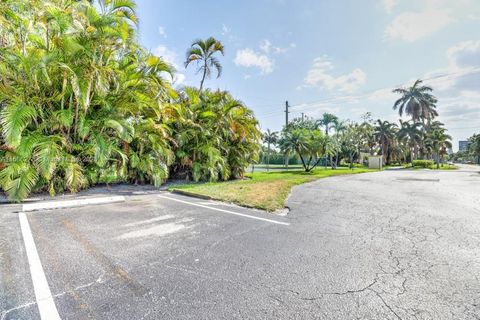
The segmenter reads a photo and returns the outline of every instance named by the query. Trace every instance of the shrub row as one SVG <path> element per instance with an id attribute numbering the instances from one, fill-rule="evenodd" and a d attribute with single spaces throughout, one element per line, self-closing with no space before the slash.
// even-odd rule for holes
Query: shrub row
<path id="1" fill-rule="evenodd" d="M 413 160 L 412 163 L 413 167 L 428 168 L 434 166 L 435 162 L 432 160 Z"/>

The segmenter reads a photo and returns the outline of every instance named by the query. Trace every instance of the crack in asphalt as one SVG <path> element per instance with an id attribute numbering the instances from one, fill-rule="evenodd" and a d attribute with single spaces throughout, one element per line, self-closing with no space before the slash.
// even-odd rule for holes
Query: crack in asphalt
<path id="1" fill-rule="evenodd" d="M 378 281 L 378 275 L 371 283 L 366 286 L 359 289 L 353 289 L 340 292 L 319 292 L 319 296 L 313 297 L 295 297 L 298 299 L 305 301 L 315 301 L 321 299 L 327 295 L 332 295 L 339 296 L 355 294 L 362 293 L 368 290 L 369 291 L 374 293 L 382 302 L 382 303 L 397 319 L 402 320 L 400 316 L 385 300 L 380 293 L 372 288 Z M 292 293 L 297 296 L 300 296 L 300 292 L 291 289 L 282 290 L 282 292 L 288 292 Z M 403 284 L 404 285 L 406 278 Z"/>
<path id="2" fill-rule="evenodd" d="M 307 297 L 309 298 L 303 297 L 299 297 L 299 299 L 308 301 L 312 301 L 320 299 L 325 295 L 336 295 L 340 296 L 344 295 L 360 293 L 370 289 L 373 286 L 377 283 L 378 279 L 376 277 L 371 283 L 364 287 L 359 289 L 348 290 L 343 292 L 320 292 L 318 297 Z"/>
<path id="3" fill-rule="evenodd" d="M 53 298 L 56 298 L 61 297 L 67 294 L 71 294 L 75 292 L 92 286 L 92 285 L 104 283 L 104 278 L 106 274 L 105 272 L 101 272 L 103 273 L 94 281 L 81 285 L 77 286 L 73 289 L 62 292 L 52 295 Z M 14 311 L 23 309 L 37 304 L 37 301 L 31 301 L 33 302 L 24 303 L 20 305 L 16 306 L 4 311 L 2 311 L 2 315 L 0 318 L 0 320 L 4 320 L 8 314 Z"/>

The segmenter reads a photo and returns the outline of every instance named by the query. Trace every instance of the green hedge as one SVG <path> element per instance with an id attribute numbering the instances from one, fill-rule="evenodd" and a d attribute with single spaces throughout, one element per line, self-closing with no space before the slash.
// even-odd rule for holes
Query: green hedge
<path id="1" fill-rule="evenodd" d="M 429 168 L 435 165 L 435 162 L 432 160 L 413 160 L 412 163 L 413 167 Z"/>
<path id="2" fill-rule="evenodd" d="M 285 162 L 285 156 L 282 154 L 271 154 L 269 163 L 272 164 L 284 164 Z M 289 164 L 291 165 L 298 164 L 302 163 L 294 156 L 290 156 L 289 160 Z M 267 162 L 267 157 L 266 153 L 262 155 L 260 159 L 262 164 L 266 164 Z"/>

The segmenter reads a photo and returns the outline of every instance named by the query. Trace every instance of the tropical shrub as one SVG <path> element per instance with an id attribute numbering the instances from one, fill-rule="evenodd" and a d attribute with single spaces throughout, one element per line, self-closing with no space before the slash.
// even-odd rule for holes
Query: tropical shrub
<path id="1" fill-rule="evenodd" d="M 52 194 L 67 190 L 74 192 L 97 183 L 107 183 L 123 181 L 159 185 L 173 172 L 184 169 L 196 180 L 226 179 L 241 176 L 248 163 L 257 156 L 259 136 L 256 120 L 251 110 L 225 92 L 207 92 L 200 94 L 197 89 L 187 88 L 178 94 L 171 86 L 172 67 L 163 60 L 144 50 L 136 41 L 136 28 L 135 3 L 131 0 L 103 0 L 100 7 L 89 1 L 63 0 L 39 1 L 4 0 L 0 5 L 0 186 L 12 200 L 21 201 L 32 191 L 47 190 Z"/>
<path id="2" fill-rule="evenodd" d="M 412 161 L 412 165 L 413 167 L 426 168 L 430 168 L 434 166 L 435 164 L 436 163 L 432 160 L 414 160 Z"/>
<path id="3" fill-rule="evenodd" d="M 332 155 L 334 154 L 333 142 L 331 138 L 318 129 L 311 129 L 306 126 L 302 127 L 302 123 L 285 128 L 282 133 L 282 136 L 279 141 L 280 150 L 288 154 L 295 154 L 299 157 L 305 172 L 309 172 L 317 166 L 324 157 Z"/>
<path id="4" fill-rule="evenodd" d="M 285 163 L 285 154 L 278 152 L 271 152 L 270 157 L 270 161 L 269 163 L 273 165 L 284 165 Z M 300 164 L 300 161 L 298 157 L 294 154 L 295 155 L 289 155 L 289 165 L 293 165 Z M 265 150 L 262 154 L 261 152 L 260 159 L 263 160 L 259 163 L 263 164 L 267 164 L 267 153 Z"/>
<path id="5" fill-rule="evenodd" d="M 180 121 L 174 120 L 171 124 L 173 131 L 173 137 L 176 142 L 174 148 L 176 160 L 172 167 L 172 174 L 190 178 L 196 181 L 203 180 L 214 181 L 242 177 L 245 168 L 259 157 L 261 133 L 258 129 L 258 123 L 253 114 L 242 102 L 233 98 L 228 92 L 222 91 L 199 90 L 192 87 L 185 87 L 180 93 L 180 97 L 176 104 L 176 112 Z"/>

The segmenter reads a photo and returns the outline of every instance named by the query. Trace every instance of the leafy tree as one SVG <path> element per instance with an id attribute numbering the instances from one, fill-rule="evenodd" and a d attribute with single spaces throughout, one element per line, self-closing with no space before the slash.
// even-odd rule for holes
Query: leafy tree
<path id="1" fill-rule="evenodd" d="M 480 163 L 480 134 L 475 134 L 468 139 L 469 143 L 467 151 L 472 157 L 476 158 L 478 164 L 479 161 Z"/>
<path id="2" fill-rule="evenodd" d="M 222 66 L 219 60 L 214 56 L 218 52 L 224 55 L 224 47 L 222 43 L 214 38 L 211 37 L 205 40 L 198 39 L 194 41 L 191 46 L 188 50 L 186 55 L 185 68 L 187 68 L 194 61 L 198 67 L 197 73 L 202 72 L 202 78 L 200 84 L 200 91 L 202 91 L 205 79 L 210 77 L 212 72 L 213 67 L 217 72 L 217 78 L 220 77 L 222 70 Z"/>
<path id="3" fill-rule="evenodd" d="M 341 146 L 344 151 L 348 156 L 350 168 L 353 168 L 354 157 L 359 154 L 361 150 L 365 145 L 366 141 L 365 140 L 364 128 L 362 125 L 356 124 L 349 124 L 343 135 L 342 134 Z"/>

